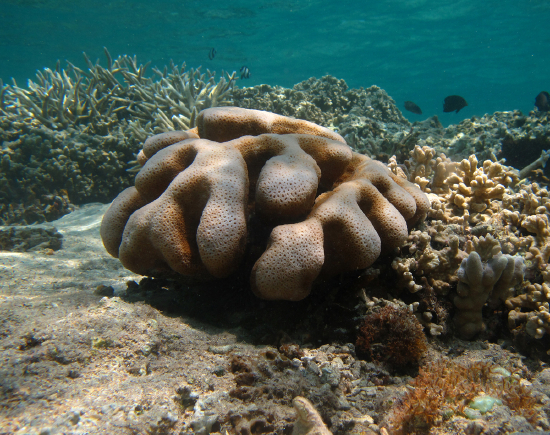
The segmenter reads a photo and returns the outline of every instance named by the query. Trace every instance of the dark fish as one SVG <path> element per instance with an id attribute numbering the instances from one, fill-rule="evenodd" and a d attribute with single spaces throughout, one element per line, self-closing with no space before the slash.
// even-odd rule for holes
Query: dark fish
<path id="1" fill-rule="evenodd" d="M 208 56 L 210 60 L 213 60 L 217 52 L 215 48 L 212 48 L 209 53 Z"/>
<path id="2" fill-rule="evenodd" d="M 468 105 L 466 101 L 463 97 L 456 95 L 452 95 L 445 98 L 444 101 L 443 111 L 446 112 L 451 112 L 456 110 L 457 114 L 460 110 Z"/>
<path id="3" fill-rule="evenodd" d="M 249 68 L 246 66 L 242 66 L 240 69 L 240 78 L 242 79 L 246 79 L 250 78 L 251 73 L 250 72 Z"/>
<path id="4" fill-rule="evenodd" d="M 545 91 L 541 91 L 536 97 L 535 101 L 535 105 L 538 109 L 540 111 L 549 111 L 550 109 L 550 94 Z"/>
<path id="5" fill-rule="evenodd" d="M 404 104 L 405 109 L 413 113 L 421 115 L 422 114 L 422 110 L 421 109 L 418 105 L 411 101 L 405 101 Z"/>

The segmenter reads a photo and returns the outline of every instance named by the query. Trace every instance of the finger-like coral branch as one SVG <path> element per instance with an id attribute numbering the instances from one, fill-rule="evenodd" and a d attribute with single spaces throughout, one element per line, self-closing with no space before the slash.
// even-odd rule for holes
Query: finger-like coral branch
<path id="1" fill-rule="evenodd" d="M 147 77 L 146 73 L 149 63 L 138 65 L 136 57 L 120 56 L 114 60 L 106 48 L 107 67 L 102 67 L 98 61 L 94 64 L 84 52 L 84 58 L 89 70 L 85 72 L 68 61 L 66 69 L 47 69 L 37 72 L 35 81 L 29 80 L 28 90 L 16 86 L 0 86 L 0 110 L 13 118 L 35 118 L 49 128 L 58 129 L 90 124 L 93 131 L 100 132 L 111 116 L 116 116 L 118 121 L 133 118 L 145 124 L 153 120 L 151 133 L 193 127 L 196 113 L 205 108 L 229 104 L 230 95 L 236 80 L 235 72 L 230 75 L 222 72 L 222 77 L 216 83 L 215 72 L 201 73 L 199 68 L 186 71 L 184 63 L 180 68 L 171 61 L 170 72 L 153 69 L 157 77 Z"/>

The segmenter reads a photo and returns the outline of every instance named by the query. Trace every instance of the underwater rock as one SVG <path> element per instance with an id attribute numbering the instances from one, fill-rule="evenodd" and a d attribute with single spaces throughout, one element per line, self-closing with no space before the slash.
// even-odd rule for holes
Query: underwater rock
<path id="1" fill-rule="evenodd" d="M 16 226 L 14 227 L 6 227 L 0 228 L 0 250 L 20 252 L 49 249 L 55 251 L 61 249 L 63 236 L 58 232 L 56 228 L 49 228 Z"/>
<path id="2" fill-rule="evenodd" d="M 345 81 L 331 76 L 325 76 L 319 79 L 311 78 L 295 85 L 292 89 L 262 85 L 243 89 L 235 88 L 233 92 L 234 105 L 241 107 L 267 111 L 310 121 L 338 131 L 345 139 L 347 144 L 356 151 L 361 152 L 378 159 L 380 153 L 388 154 L 410 129 L 411 124 L 403 115 L 392 98 L 382 89 L 376 86 L 367 88 L 349 89 Z"/>

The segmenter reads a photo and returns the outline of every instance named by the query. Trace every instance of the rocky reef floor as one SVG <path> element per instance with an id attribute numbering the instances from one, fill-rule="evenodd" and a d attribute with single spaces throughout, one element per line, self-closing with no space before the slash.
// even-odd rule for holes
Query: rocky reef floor
<path id="1" fill-rule="evenodd" d="M 105 253 L 99 234 L 99 224 L 107 205 L 89 204 L 43 227 L 55 227 L 63 236 L 61 249 L 55 250 L 44 245 L 26 252 L 0 251 L 0 434 L 169 434 L 186 433 L 291 434 L 296 418 L 291 399 L 299 395 L 309 398 L 333 434 L 364 433 L 499 434 L 549 429 L 550 401 L 550 369 L 516 352 L 512 342 L 464 341 L 450 337 L 430 337 L 422 368 L 437 360 L 465 365 L 481 363 L 511 371 L 516 382 L 524 386 L 526 404 L 513 409 L 509 402 L 497 402 L 486 412 L 471 408 L 446 413 L 429 427 L 415 432 L 400 424 L 413 399 L 408 385 L 418 374 L 418 366 L 391 372 L 384 364 L 360 359 L 356 353 L 352 318 L 359 316 L 360 298 L 346 290 L 346 276 L 327 283 L 326 287 L 300 303 L 269 303 L 255 299 L 239 277 L 220 282 L 178 283 L 143 278 L 124 269 L 118 260 Z"/>

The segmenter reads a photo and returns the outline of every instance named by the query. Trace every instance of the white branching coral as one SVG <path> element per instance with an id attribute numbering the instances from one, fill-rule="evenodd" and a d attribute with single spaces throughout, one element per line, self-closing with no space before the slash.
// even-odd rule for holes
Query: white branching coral
<path id="1" fill-rule="evenodd" d="M 54 70 L 47 68 L 37 72 L 35 81 L 29 80 L 26 90 L 14 84 L 0 87 L 0 114 L 15 119 L 35 119 L 49 128 L 64 129 L 68 127 L 83 126 L 95 133 L 100 133 L 116 120 L 133 119 L 132 129 L 139 133 L 140 129 L 145 129 L 146 135 L 171 130 L 189 129 L 193 127 L 197 113 L 204 108 L 228 105 L 236 78 L 235 73 L 223 75 L 217 83 L 214 72 L 201 73 L 200 68 L 187 70 L 184 63 L 180 68 L 172 62 L 161 71 L 153 67 L 153 77 L 146 75 L 149 64 L 138 64 L 135 56 L 119 56 L 114 61 L 106 48 L 107 67 L 101 66 L 98 60 L 95 64 L 83 53 L 89 69 L 83 70 L 68 62 L 68 69 L 62 69 L 59 62 Z M 139 126 L 134 123 L 139 120 Z"/>

